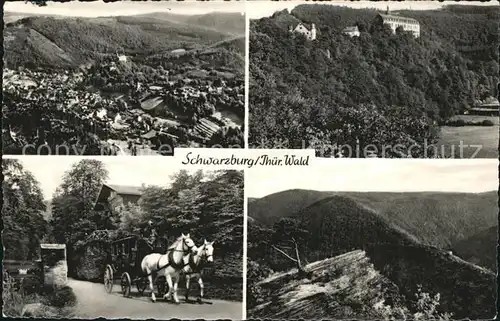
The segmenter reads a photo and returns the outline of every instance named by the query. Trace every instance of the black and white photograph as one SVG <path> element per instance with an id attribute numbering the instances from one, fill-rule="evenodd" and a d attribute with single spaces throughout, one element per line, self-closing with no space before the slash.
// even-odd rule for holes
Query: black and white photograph
<path id="1" fill-rule="evenodd" d="M 241 320 L 243 316 L 243 264 L 244 180 L 242 171 L 228 170 L 183 169 L 168 158 L 158 157 L 102 157 L 94 158 L 46 156 L 22 156 L 3 160 L 3 307 L 3 315 L 8 317 L 69 318 L 183 319 L 224 319 Z"/>
<path id="2" fill-rule="evenodd" d="M 499 70 L 498 59 L 500 6 L 496 1 L 325 1 L 320 3 L 308 1 L 248 1 L 247 12 L 249 19 L 249 67 L 248 144 L 250 148 L 316 149 L 316 156 L 330 158 L 498 158 L 499 123 L 498 78 Z"/>
<path id="3" fill-rule="evenodd" d="M 379 320 L 492 320 L 496 314 L 497 276 L 498 198 L 498 164 L 496 160 L 438 160 L 340 159 L 320 162 L 313 168 L 297 170 L 290 176 L 290 170 L 258 168 L 249 171 L 245 184 L 248 205 L 247 270 L 247 319 Z"/>
<path id="4" fill-rule="evenodd" d="M 245 90 L 245 4 L 240 1 L 113 1 L 59 1 L 7 1 L 4 6 L 3 133 L 3 153 L 10 155 L 168 155 L 173 155 L 175 147 L 232 148 L 244 148 Z"/>

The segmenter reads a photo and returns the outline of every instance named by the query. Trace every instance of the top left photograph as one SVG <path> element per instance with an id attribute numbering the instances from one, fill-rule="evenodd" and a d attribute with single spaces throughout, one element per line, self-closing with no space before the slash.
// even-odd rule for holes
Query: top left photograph
<path id="1" fill-rule="evenodd" d="M 245 148 L 245 67 L 246 25 L 244 1 L 189 1 L 168 1 L 66 2 L 34 1 L 6 2 L 4 8 L 3 123 L 3 155 L 17 155 L 172 156 L 178 147 L 201 148 Z"/>

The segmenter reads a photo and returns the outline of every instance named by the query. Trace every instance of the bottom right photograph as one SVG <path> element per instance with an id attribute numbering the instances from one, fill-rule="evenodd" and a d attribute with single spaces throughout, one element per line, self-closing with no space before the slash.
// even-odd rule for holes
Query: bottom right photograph
<path id="1" fill-rule="evenodd" d="M 365 160 L 334 160 L 317 160 L 314 167 L 297 169 L 257 168 L 246 171 L 246 189 L 248 214 L 247 261 L 247 319 L 305 319 L 451 320 L 458 319 L 493 319 L 496 314 L 498 222 L 498 160 L 393 160 L 375 159 Z"/>

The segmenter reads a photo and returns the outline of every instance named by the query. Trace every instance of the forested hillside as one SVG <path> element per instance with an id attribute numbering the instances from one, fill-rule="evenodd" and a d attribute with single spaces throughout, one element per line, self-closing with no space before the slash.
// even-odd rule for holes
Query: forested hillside
<path id="1" fill-rule="evenodd" d="M 339 151 L 317 147 L 321 144 L 332 144 L 364 147 L 371 144 L 382 150 L 382 146 L 403 146 L 433 144 L 439 137 L 439 124 L 472 106 L 476 100 L 496 95 L 496 86 L 498 79 L 497 47 L 498 39 L 498 7 L 447 6 L 443 10 L 400 12 L 392 13 L 417 19 L 421 25 L 421 38 L 415 38 L 404 32 L 393 34 L 384 26 L 380 27 L 372 23 L 378 12 L 370 9 L 357 9 L 316 4 L 296 6 L 290 13 L 284 11 L 275 13 L 272 17 L 250 21 L 250 141 L 253 145 L 263 140 L 271 144 L 279 140 L 291 148 L 316 147 L 318 155 L 328 156 Z M 318 31 L 316 41 L 307 41 L 303 36 L 291 34 L 287 31 L 290 25 L 294 26 L 299 22 L 314 23 Z M 423 148 L 408 150 L 388 150 L 386 157 L 423 156 Z M 360 37 L 351 38 L 341 33 L 343 28 L 355 25 L 360 29 Z"/>
<path id="2" fill-rule="evenodd" d="M 481 266 L 486 267 L 493 271 L 497 272 L 497 266 L 498 262 L 497 258 L 498 248 L 498 226 L 493 226 L 484 230 L 456 244 L 453 249 L 459 256 L 468 261 Z"/>
<path id="3" fill-rule="evenodd" d="M 6 52 L 6 65 L 11 68 L 19 66 L 28 66 L 62 68 L 74 67 L 106 55 L 124 54 L 144 56 L 165 53 L 175 49 L 200 49 L 212 44 L 244 35 L 241 29 L 244 25 L 244 16 L 237 14 L 225 14 L 213 13 L 206 15 L 192 16 L 168 15 L 159 13 L 144 16 L 126 16 L 91 18 L 45 17 L 27 17 L 7 24 L 4 33 Z M 238 24 L 241 27 L 228 30 L 224 28 Z"/>
<path id="4" fill-rule="evenodd" d="M 419 192 L 409 193 L 369 192 L 329 192 L 306 190 L 287 190 L 255 200 L 248 205 L 249 215 L 258 222 L 268 226 L 275 224 L 283 217 L 311 215 L 318 210 L 330 213 L 339 207 L 337 200 L 353 201 L 358 206 L 368 211 L 375 211 L 378 216 L 386 218 L 393 226 L 397 226 L 417 238 L 421 243 L 436 246 L 450 250 L 455 243 L 472 236 L 496 224 L 497 220 L 497 192 L 491 192 L 475 194 L 471 193 L 449 193 Z M 354 209 L 351 205 L 346 208 L 347 213 Z M 422 229 L 423 224 L 428 227 Z"/>

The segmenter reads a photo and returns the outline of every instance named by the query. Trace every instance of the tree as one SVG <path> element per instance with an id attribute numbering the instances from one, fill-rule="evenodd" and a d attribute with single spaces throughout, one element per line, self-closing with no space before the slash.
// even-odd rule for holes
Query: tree
<path id="1" fill-rule="evenodd" d="M 4 180 L 2 184 L 3 190 L 3 206 L 2 210 L 3 222 L 3 242 L 5 250 L 4 258 L 10 259 L 29 260 L 37 258 L 39 246 L 41 240 L 47 232 L 47 223 L 43 217 L 46 207 L 43 199 L 43 195 L 39 183 L 32 174 L 24 169 L 20 161 L 11 159 L 3 159 L 3 170 Z"/>
<path id="2" fill-rule="evenodd" d="M 199 224 L 200 228 L 199 233 L 216 241 L 218 245 L 225 248 L 226 250 L 241 251 L 243 247 L 243 211 L 244 176 L 242 171 L 234 170 L 224 170 L 222 171 L 217 171 L 208 176 L 206 181 L 202 183 L 200 187 L 201 196 L 201 212 Z"/>
<path id="3" fill-rule="evenodd" d="M 103 163 L 97 160 L 89 159 L 84 159 L 75 164 L 64 174 L 62 182 L 54 194 L 52 203 L 53 209 L 52 217 L 50 222 L 53 227 L 54 236 L 58 242 L 67 243 L 69 253 L 73 244 L 83 239 L 95 230 L 100 229 L 113 229 L 119 218 L 111 216 L 109 212 L 98 212 L 93 210 L 94 203 L 103 184 L 108 177 L 108 172 L 105 168 Z"/>
<path id="4" fill-rule="evenodd" d="M 28 2 L 38 6 L 47 6 L 47 1 L 45 0 L 28 0 L 24 2 L 28 3 Z"/>
<path id="5" fill-rule="evenodd" d="M 298 277 L 305 277 L 309 274 L 304 269 L 299 247 L 304 247 L 306 243 L 307 230 L 303 226 L 301 221 L 295 218 L 285 217 L 276 222 L 274 226 L 275 232 L 272 239 L 273 243 L 272 248 L 292 262 L 294 262 L 298 270 Z M 293 244 L 291 249 L 293 254 L 286 253 L 283 249 L 285 249 L 285 246 L 279 244 Z"/>

